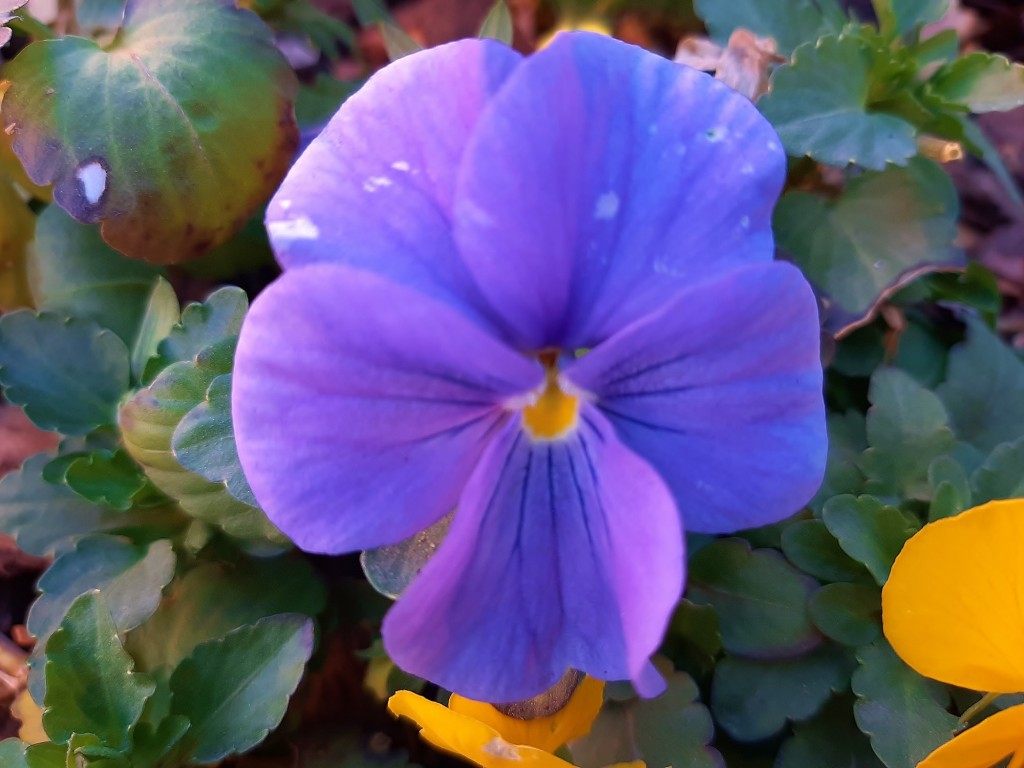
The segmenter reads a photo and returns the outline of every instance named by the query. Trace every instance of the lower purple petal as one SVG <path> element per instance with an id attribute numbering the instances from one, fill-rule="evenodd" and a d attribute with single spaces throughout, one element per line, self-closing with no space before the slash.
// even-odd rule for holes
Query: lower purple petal
<path id="1" fill-rule="evenodd" d="M 383 632 L 387 651 L 400 667 L 468 697 L 491 701 L 513 701 L 535 696 L 558 680 L 571 667 L 603 679 L 637 679 L 650 691 L 649 657 L 657 648 L 682 589 L 684 552 L 678 513 L 669 492 L 654 470 L 620 443 L 606 419 L 591 406 L 584 406 L 578 430 L 559 442 L 533 442 L 514 422 L 487 449 L 463 494 L 446 541 L 386 617 Z"/>
<path id="2" fill-rule="evenodd" d="M 783 262 L 746 268 L 692 288 L 664 308 L 644 318 L 589 353 L 564 372 L 565 379 L 597 397 L 597 406 L 610 418 L 623 442 L 655 467 L 673 491 L 687 531 L 715 533 L 733 531 L 778 521 L 798 511 L 817 490 L 823 475 L 827 447 L 821 373 L 819 324 L 814 294 L 797 269 Z"/>
<path id="3" fill-rule="evenodd" d="M 540 365 L 507 348 L 453 309 L 373 274 L 338 265 L 319 265 L 288 271 L 258 297 L 243 326 L 236 356 L 232 393 L 234 425 L 241 464 L 256 497 L 274 524 L 307 551 L 336 553 L 392 544 L 425 528 L 450 511 L 489 439 L 510 417 L 502 402 L 538 387 L 544 375 Z"/>

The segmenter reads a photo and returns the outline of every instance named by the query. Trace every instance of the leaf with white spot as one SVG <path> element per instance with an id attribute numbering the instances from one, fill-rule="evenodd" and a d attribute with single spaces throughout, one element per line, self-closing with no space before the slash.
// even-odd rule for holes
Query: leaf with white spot
<path id="1" fill-rule="evenodd" d="M 13 147 L 34 183 L 54 183 L 54 200 L 82 223 L 101 223 L 105 242 L 127 255 L 156 263 L 180 262 L 201 256 L 236 233 L 279 184 L 292 158 L 298 139 L 292 103 L 296 84 L 290 67 L 274 46 L 271 31 L 251 12 L 236 8 L 232 0 L 129 0 L 124 9 L 123 25 L 107 49 L 92 40 L 73 36 L 33 43 L 4 69 L 10 86 L 4 97 L 4 129 L 13 134 Z"/>

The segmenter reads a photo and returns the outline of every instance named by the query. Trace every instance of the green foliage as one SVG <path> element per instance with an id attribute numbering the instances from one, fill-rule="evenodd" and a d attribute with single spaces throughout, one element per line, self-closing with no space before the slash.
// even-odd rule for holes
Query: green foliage
<path id="1" fill-rule="evenodd" d="M 496 0 L 481 26 L 477 37 L 493 39 L 508 45 L 512 44 L 514 28 L 511 14 L 505 0 Z"/>
<path id="2" fill-rule="evenodd" d="M 770 37 L 775 40 L 781 53 L 788 55 L 802 43 L 815 41 L 825 34 L 838 32 L 846 22 L 846 18 L 836 0 L 733 0 L 727 3 L 716 0 L 695 0 L 694 7 L 698 14 L 704 21 L 712 37 L 724 44 L 736 28 L 747 29 L 762 37 Z"/>
<path id="3" fill-rule="evenodd" d="M 882 768 L 883 764 L 878 759 L 867 740 L 857 727 L 847 702 L 840 700 L 835 700 L 824 708 L 820 715 L 809 723 L 796 725 L 793 730 L 795 734 L 781 746 L 774 768 L 807 768 L 811 766 L 818 768 Z"/>
<path id="4" fill-rule="evenodd" d="M 733 738 L 740 741 L 761 741 L 782 732 L 788 721 L 805 721 L 816 715 L 834 693 L 848 689 L 852 664 L 846 654 L 834 646 L 825 645 L 804 656 L 793 659 L 765 661 L 726 656 L 716 666 L 711 696 L 711 707 L 717 723 Z"/>
<path id="5" fill-rule="evenodd" d="M 399 596 L 437 550 L 448 531 L 453 517 L 449 514 L 427 529 L 397 544 L 365 551 L 361 554 L 360 562 L 370 584 L 380 593 L 394 599 Z"/>
<path id="6" fill-rule="evenodd" d="M 47 692 L 43 714 L 43 725 L 52 741 L 58 744 L 67 744 L 75 734 L 93 734 L 101 745 L 113 750 L 125 751 L 130 747 L 132 730 L 140 718 L 147 699 L 153 694 L 154 685 L 147 675 L 134 672 L 134 663 L 119 641 L 116 625 L 98 592 L 89 592 L 74 601 L 60 627 L 47 642 L 46 682 Z"/>
<path id="7" fill-rule="evenodd" d="M 103 241 L 97 228 L 80 224 L 57 206 L 49 206 L 41 214 L 36 225 L 36 238 L 28 260 L 29 280 L 36 306 L 41 310 L 92 321 L 116 334 L 132 350 L 139 335 L 139 328 L 160 274 L 158 269 L 146 263 L 126 258 Z"/>
<path id="8" fill-rule="evenodd" d="M 296 81 L 285 60 L 275 49 L 268 29 L 258 19 L 227 0 L 136 0 L 127 6 L 122 28 L 107 49 L 85 38 L 72 37 L 31 44 L 4 71 L 11 84 L 4 98 L 4 122 L 14 134 L 13 146 L 33 181 L 40 184 L 54 183 L 54 200 L 80 222 L 101 224 L 104 241 L 127 255 L 157 263 L 179 262 L 200 256 L 235 233 L 281 180 L 295 149 L 298 136 L 291 107 Z M 118 119 L 117 115 L 145 115 L 145 119 Z M 166 34 L 169 29 L 185 30 L 182 34 Z"/>
<path id="9" fill-rule="evenodd" d="M 288 700 L 297 686 L 313 648 L 313 627 L 309 618 L 296 614 L 281 614 L 232 631 L 222 638 L 199 644 L 176 669 L 170 680 L 172 713 L 186 718 L 194 725 L 184 736 L 183 748 L 197 763 L 214 763 L 229 755 L 245 751 L 260 743 L 283 718 Z"/>
<path id="10" fill-rule="evenodd" d="M 1018 498 L 1024 497 L 1024 437 L 1012 443 L 1005 443 L 995 448 L 982 465 L 974 473 L 970 479 L 972 492 L 968 498 L 975 504 L 979 504 L 994 500 Z"/>
<path id="11" fill-rule="evenodd" d="M 854 708 L 857 726 L 870 737 L 873 750 L 888 768 L 912 768 L 930 752 L 951 736 L 958 720 L 946 710 L 949 700 L 946 688 L 921 677 L 902 662 L 883 639 L 859 649 L 857 656 L 860 666 L 852 677 L 852 689 L 859 698 Z"/>
<path id="12" fill-rule="evenodd" d="M 759 102 L 759 107 L 776 128 L 789 154 L 796 156 L 807 155 L 823 163 L 844 167 L 849 164 L 857 164 L 870 169 L 881 170 L 889 163 L 903 165 L 917 152 L 914 127 L 899 117 L 873 109 L 871 103 L 875 49 L 869 42 L 855 35 L 834 35 L 820 38 L 815 46 L 803 46 L 795 52 L 792 64 L 780 68 L 773 77 L 771 92 Z"/>
<path id="13" fill-rule="evenodd" d="M 668 677 L 668 690 L 658 698 L 645 700 L 634 698 L 624 701 L 608 700 L 588 734 L 572 743 L 571 750 L 574 763 L 582 768 L 599 768 L 615 762 L 626 762 L 639 759 L 650 765 L 669 766 L 673 768 L 725 768 L 719 752 L 708 745 L 713 734 L 713 725 L 707 709 L 698 702 L 699 692 L 693 680 L 685 673 L 675 672 Z"/>
<path id="14" fill-rule="evenodd" d="M 887 506 L 872 496 L 857 497 L 846 495 L 834 497 L 825 505 L 822 515 L 825 524 L 845 552 L 868 569 L 879 585 L 884 584 L 888 577 L 892 564 L 905 542 L 919 528 L 919 523 L 911 516 L 897 508 Z"/>
<path id="15" fill-rule="evenodd" d="M 778 552 L 768 549 L 752 550 L 747 543 L 736 539 L 724 539 L 713 542 L 696 553 L 690 560 L 687 597 L 695 603 L 713 606 L 718 616 L 723 645 L 730 653 L 756 659 L 774 659 L 792 657 L 813 648 L 821 639 L 810 620 L 805 603 L 817 584 L 791 566 Z"/>
<path id="16" fill-rule="evenodd" d="M 8 400 L 23 407 L 29 418 L 41 428 L 71 435 L 85 434 L 101 426 L 115 423 L 118 403 L 129 387 L 129 352 L 123 341 L 114 334 L 87 320 L 63 318 L 54 314 L 20 311 L 0 316 L 0 383 Z"/>
<path id="17" fill-rule="evenodd" d="M 190 411 L 207 403 L 207 391 L 217 378 L 230 373 L 236 339 L 225 338 L 200 351 L 194 359 L 175 363 L 164 369 L 149 386 L 137 392 L 121 408 L 120 423 L 127 451 L 142 467 L 149 479 L 162 491 L 175 499 L 184 510 L 198 519 L 217 525 L 234 537 L 276 547 L 285 545 L 287 541 L 266 518 L 261 510 L 233 497 L 223 482 L 213 482 L 185 468 L 174 454 L 172 444 L 176 429 Z M 176 350 L 187 347 L 189 336 L 179 345 L 171 345 L 167 349 Z M 161 344 L 161 355 L 166 357 L 165 346 Z"/>
<path id="18" fill-rule="evenodd" d="M 1024 65 L 1011 62 L 1004 56 L 978 52 L 974 52 L 949 63 L 936 73 L 929 81 L 929 93 L 949 103 L 966 106 L 971 112 L 980 113 L 996 111 L 1008 111 L 1024 105 Z"/>
<path id="19" fill-rule="evenodd" d="M 881 600 L 879 590 L 869 585 L 850 583 L 831 583 L 823 586 L 810 599 L 808 606 L 811 617 L 818 629 L 826 636 L 840 643 L 854 647 L 869 644 L 878 638 L 881 632 Z"/>
<path id="20" fill-rule="evenodd" d="M 872 406 L 868 411 L 866 424 L 869 447 L 863 455 L 861 465 L 867 480 L 866 489 L 875 496 L 889 497 L 929 498 L 928 470 L 933 460 L 950 452 L 956 442 L 948 423 L 947 411 L 937 396 L 918 384 L 907 374 L 897 369 L 881 368 L 872 376 L 869 396 Z"/>
<path id="21" fill-rule="evenodd" d="M 802 571 L 823 581 L 838 582 L 862 582 L 870 576 L 864 567 L 845 553 L 836 539 L 820 519 L 798 521 L 787 526 L 783 532 L 781 544 L 782 550 L 788 559 Z"/>
<path id="22" fill-rule="evenodd" d="M 883 292 L 910 271 L 918 272 L 925 266 L 944 266 L 960 264 L 963 256 L 952 246 L 957 234 L 956 224 L 959 208 L 956 191 L 947 174 L 929 160 L 917 158 L 903 168 L 892 168 L 876 173 L 865 173 L 851 180 L 841 194 L 834 201 L 808 192 L 794 191 L 785 195 L 776 210 L 775 221 L 780 246 L 789 253 L 815 286 L 837 305 L 834 311 L 840 319 L 862 316 Z M 841 119 L 836 130 L 843 130 Z"/>
<path id="23" fill-rule="evenodd" d="M 90 501 L 123 511 L 129 510 L 147 487 L 146 478 L 137 465 L 122 448 L 112 451 L 93 451 L 73 458 L 67 465 L 62 479 L 71 490 Z"/>
<path id="24" fill-rule="evenodd" d="M 890 35 L 903 35 L 917 26 L 937 21 L 945 14 L 949 7 L 951 0 L 872 0 L 883 34 Z"/>
<path id="25" fill-rule="evenodd" d="M 32 605 L 26 626 L 42 647 L 57 628 L 77 598 L 98 589 L 119 633 L 124 633 L 141 624 L 155 612 L 162 598 L 162 590 L 174 576 L 175 556 L 169 540 L 161 539 L 146 545 L 136 545 L 124 538 L 105 535 L 95 535 L 78 540 L 74 549 L 59 556 L 38 581 L 39 598 Z"/>
<path id="26" fill-rule="evenodd" d="M 0 741 L 0 764 L 6 768 L 29 768 L 25 752 L 27 745 L 19 740 L 14 738 L 9 738 L 4 740 Z"/>

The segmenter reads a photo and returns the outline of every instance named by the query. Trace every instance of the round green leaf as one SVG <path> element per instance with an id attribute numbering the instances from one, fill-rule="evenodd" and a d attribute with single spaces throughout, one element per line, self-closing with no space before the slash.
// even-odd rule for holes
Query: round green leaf
<path id="1" fill-rule="evenodd" d="M 811 599 L 808 606 L 812 619 L 818 628 L 828 637 L 846 645 L 859 646 L 873 642 L 881 634 L 881 597 L 877 587 L 862 584 L 836 583 L 823 586 Z"/>
<path id="2" fill-rule="evenodd" d="M 687 597 L 695 603 L 713 606 L 717 612 L 724 649 L 731 653 L 752 658 L 768 659 L 794 657 L 820 644 L 821 637 L 811 622 L 805 604 L 818 583 L 793 568 L 776 550 L 752 550 L 747 543 L 736 539 L 723 539 L 711 543 L 693 556 L 690 563 Z"/>
<path id="3" fill-rule="evenodd" d="M 121 29 L 107 50 L 91 40 L 72 36 L 31 44 L 4 71 L 11 84 L 4 98 L 4 128 L 13 135 L 13 147 L 34 183 L 54 183 L 54 200 L 81 223 L 101 223 L 105 242 L 127 255 L 156 263 L 175 263 L 198 257 L 231 237 L 274 190 L 288 168 L 299 139 L 292 106 L 296 83 L 290 67 L 274 46 L 270 30 L 251 12 L 236 8 L 233 0 L 128 0 Z"/>

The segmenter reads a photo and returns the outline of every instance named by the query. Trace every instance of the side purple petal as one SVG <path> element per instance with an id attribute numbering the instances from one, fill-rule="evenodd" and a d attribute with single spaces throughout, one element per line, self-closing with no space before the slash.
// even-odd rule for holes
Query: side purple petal
<path id="1" fill-rule="evenodd" d="M 605 36 L 566 32 L 520 65 L 485 109 L 465 155 L 455 203 L 456 240 L 473 275 L 516 343 L 527 348 L 594 346 L 697 279 L 742 265 L 769 261 L 773 256 L 771 213 L 785 177 L 785 156 L 774 130 L 749 101 L 707 75 Z"/>
<path id="2" fill-rule="evenodd" d="M 387 651 L 400 667 L 468 697 L 490 701 L 511 701 L 532 697 L 549 687 L 571 667 L 604 679 L 635 679 L 647 693 L 654 693 L 649 657 L 657 648 L 682 589 L 684 552 L 678 513 L 667 488 L 654 470 L 619 442 L 605 417 L 585 405 L 578 430 L 561 442 L 532 442 L 514 422 L 490 445 L 462 496 L 446 541 L 386 616 L 382 633 Z"/>
<path id="3" fill-rule="evenodd" d="M 506 348 L 450 307 L 374 275 L 338 265 L 319 265 L 287 272 L 258 297 L 243 326 L 236 355 L 232 391 L 232 408 L 240 461 L 255 496 L 272 521 L 300 547 L 312 552 L 339 553 L 394 543 L 424 529 L 451 510 L 490 437 L 511 417 L 501 403 L 539 386 L 544 376 L 540 365 Z"/>
<path id="4" fill-rule="evenodd" d="M 468 139 L 484 106 L 521 60 L 520 55 L 495 41 L 464 40 L 407 56 L 381 70 L 347 101 L 295 164 L 268 207 L 267 226 L 278 260 L 286 268 L 321 262 L 343 263 L 377 273 L 456 303 L 464 303 L 474 289 L 452 243 L 451 217 L 455 178 Z"/>
<path id="5" fill-rule="evenodd" d="M 655 467 L 673 491 L 687 531 L 715 533 L 733 531 L 778 521 L 798 511 L 817 490 L 823 475 L 827 450 L 817 307 L 811 288 L 796 268 L 780 262 L 743 269 L 689 289 L 665 307 L 642 319 L 580 359 L 562 374 L 570 383 L 596 396 L 597 406 L 610 418 L 623 442 Z"/>

